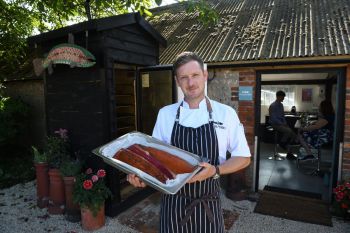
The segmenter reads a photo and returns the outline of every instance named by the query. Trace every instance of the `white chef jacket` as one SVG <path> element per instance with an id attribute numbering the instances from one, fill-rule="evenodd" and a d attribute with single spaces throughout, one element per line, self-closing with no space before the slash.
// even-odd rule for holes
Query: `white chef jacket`
<path id="1" fill-rule="evenodd" d="M 225 105 L 213 100 L 210 100 L 212 108 L 212 116 L 218 140 L 219 148 L 219 160 L 221 165 L 226 159 L 226 152 L 229 151 L 232 156 L 251 157 L 250 152 L 244 132 L 244 128 L 239 119 L 235 111 L 232 107 Z M 170 144 L 172 130 L 175 121 L 177 110 L 182 101 L 177 103 L 163 107 L 159 112 L 152 136 L 166 143 Z M 196 128 L 209 122 L 209 115 L 205 98 L 200 103 L 198 109 L 190 109 L 187 102 L 183 100 L 183 105 L 180 109 L 180 114 L 179 123 L 183 126 Z"/>

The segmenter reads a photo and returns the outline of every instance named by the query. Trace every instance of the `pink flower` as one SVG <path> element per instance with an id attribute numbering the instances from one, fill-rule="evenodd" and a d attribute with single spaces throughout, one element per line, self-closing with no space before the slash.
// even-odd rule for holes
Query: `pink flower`
<path id="1" fill-rule="evenodd" d="M 88 168 L 85 173 L 89 175 L 90 174 L 92 173 L 92 169 L 90 168 Z"/>
<path id="2" fill-rule="evenodd" d="M 99 179 L 97 175 L 93 175 L 91 178 L 93 182 L 97 182 L 98 180 Z"/>
<path id="3" fill-rule="evenodd" d="M 69 130 L 65 129 L 60 128 L 59 130 L 55 131 L 54 132 L 54 133 L 59 134 L 61 138 L 66 140 L 67 138 L 68 140 L 68 134 L 67 136 L 68 131 Z"/>
<path id="4" fill-rule="evenodd" d="M 338 193 L 337 194 L 337 199 L 342 200 L 344 197 L 344 193 L 340 192 Z"/>
<path id="5" fill-rule="evenodd" d="M 93 184 L 91 180 L 85 180 L 83 183 L 83 185 L 84 189 L 89 190 L 93 187 Z"/>
<path id="6" fill-rule="evenodd" d="M 97 171 L 97 176 L 101 178 L 105 177 L 106 173 L 105 170 L 101 169 Z"/>

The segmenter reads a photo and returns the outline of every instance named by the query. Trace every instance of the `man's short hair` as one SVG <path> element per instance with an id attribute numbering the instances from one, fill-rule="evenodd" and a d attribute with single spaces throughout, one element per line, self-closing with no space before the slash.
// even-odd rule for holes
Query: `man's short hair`
<path id="1" fill-rule="evenodd" d="M 285 92 L 280 90 L 281 91 L 277 91 L 276 93 L 276 97 L 285 97 L 286 96 Z"/>
<path id="2" fill-rule="evenodd" d="M 202 59 L 195 53 L 193 52 L 185 51 L 187 52 L 183 52 L 178 55 L 177 56 L 173 65 L 173 71 L 175 75 L 178 68 L 187 63 L 191 61 L 197 61 L 199 64 L 202 70 L 204 71 L 204 63 Z"/>

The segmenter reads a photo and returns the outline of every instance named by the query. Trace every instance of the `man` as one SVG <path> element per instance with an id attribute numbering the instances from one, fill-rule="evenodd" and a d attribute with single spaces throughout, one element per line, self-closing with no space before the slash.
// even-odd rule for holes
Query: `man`
<path id="1" fill-rule="evenodd" d="M 284 108 L 282 103 L 285 97 L 285 92 L 284 92 L 280 90 L 276 92 L 276 99 L 269 107 L 269 122 L 274 129 L 279 132 L 282 133 L 282 137 L 279 144 L 282 148 L 288 151 L 287 156 L 288 159 L 293 159 L 295 158 L 291 152 L 290 153 L 290 148 L 287 146 L 291 143 L 297 143 L 297 136 L 293 130 L 289 127 L 286 120 L 284 116 Z"/>
<path id="2" fill-rule="evenodd" d="M 200 164 L 202 170 L 198 173 L 175 195 L 162 195 L 160 219 L 160 232 L 186 232 L 191 233 L 224 232 L 224 226 L 220 198 L 220 186 L 218 178 L 220 175 L 232 173 L 247 167 L 250 163 L 250 153 L 244 133 L 243 127 L 240 123 L 237 114 L 231 107 L 212 100 L 205 96 L 204 90 L 208 75 L 202 60 L 194 52 L 184 52 L 178 56 L 173 66 L 177 84 L 184 93 L 184 101 L 163 107 L 159 112 L 152 136 L 165 142 L 208 159 L 208 163 L 204 162 Z M 127 180 L 136 187 L 143 187 L 146 185 L 134 175 L 128 175 Z M 226 151 L 231 152 L 231 158 L 226 160 Z"/>

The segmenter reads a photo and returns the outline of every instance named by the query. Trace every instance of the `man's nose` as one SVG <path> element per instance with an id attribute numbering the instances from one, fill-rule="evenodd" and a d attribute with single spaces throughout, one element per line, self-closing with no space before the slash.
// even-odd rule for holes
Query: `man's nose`
<path id="1" fill-rule="evenodd" d="M 189 77 L 188 80 L 188 85 L 191 86 L 194 84 L 194 79 L 191 77 Z"/>

